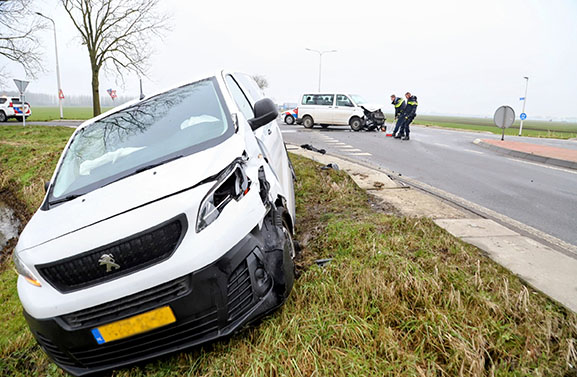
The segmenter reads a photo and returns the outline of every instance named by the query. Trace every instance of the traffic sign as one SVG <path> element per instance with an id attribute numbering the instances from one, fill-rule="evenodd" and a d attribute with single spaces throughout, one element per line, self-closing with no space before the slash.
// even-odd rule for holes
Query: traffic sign
<path id="1" fill-rule="evenodd" d="M 502 140 L 504 140 L 504 136 L 505 128 L 510 127 L 513 123 L 515 119 L 515 113 L 513 109 L 509 106 L 500 106 L 496 111 L 494 115 L 494 122 L 496 126 L 502 129 Z"/>
<path id="2" fill-rule="evenodd" d="M 521 113 L 520 115 L 520 119 L 523 120 L 525 120 L 527 117 L 526 113 Z"/>
<path id="3" fill-rule="evenodd" d="M 28 81 L 14 79 L 14 81 L 18 89 L 20 94 L 23 94 L 25 91 L 29 83 Z"/>

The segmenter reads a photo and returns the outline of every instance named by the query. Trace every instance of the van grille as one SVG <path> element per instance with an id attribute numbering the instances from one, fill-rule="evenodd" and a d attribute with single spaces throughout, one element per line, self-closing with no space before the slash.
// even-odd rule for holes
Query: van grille
<path id="1" fill-rule="evenodd" d="M 228 321 L 233 322 L 246 312 L 253 304 L 253 291 L 247 261 L 245 260 L 237 267 L 230 277 L 227 285 Z"/>
<path id="2" fill-rule="evenodd" d="M 55 262 L 36 266 L 41 276 L 60 292 L 69 292 L 99 284 L 137 271 L 151 266 L 167 259 L 172 255 L 180 243 L 187 229 L 187 223 L 185 215 L 179 215 L 178 217 L 135 235 L 99 248 Z M 118 267 L 106 263 L 113 261 Z"/>
<path id="3" fill-rule="evenodd" d="M 191 289 L 190 278 L 188 275 L 138 293 L 113 301 L 101 305 L 64 315 L 61 318 L 67 325 L 73 329 L 83 328 L 97 326 L 104 323 L 124 318 L 141 313 L 154 308 L 162 306 L 190 293 Z"/>

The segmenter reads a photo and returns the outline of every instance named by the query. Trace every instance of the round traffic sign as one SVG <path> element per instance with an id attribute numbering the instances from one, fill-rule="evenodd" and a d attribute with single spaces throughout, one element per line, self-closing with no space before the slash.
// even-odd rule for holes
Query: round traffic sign
<path id="1" fill-rule="evenodd" d="M 527 117 L 526 113 L 521 113 L 520 115 L 520 119 L 523 120 L 525 120 Z"/>
<path id="2" fill-rule="evenodd" d="M 510 127 L 513 123 L 515 119 L 515 113 L 513 109 L 509 106 L 500 106 L 496 111 L 494 115 L 494 122 L 497 127 L 502 128 L 506 128 Z"/>

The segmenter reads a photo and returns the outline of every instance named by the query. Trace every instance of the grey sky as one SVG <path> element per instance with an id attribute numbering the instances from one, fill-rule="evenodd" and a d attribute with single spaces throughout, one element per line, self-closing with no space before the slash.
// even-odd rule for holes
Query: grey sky
<path id="1" fill-rule="evenodd" d="M 173 30 L 151 45 L 156 52 L 151 62 L 149 78 L 144 80 L 145 92 L 156 91 L 220 68 L 229 68 L 266 76 L 270 84 L 266 92 L 278 102 L 297 102 L 304 91 L 316 91 L 318 82 L 318 55 L 305 51 L 305 47 L 320 50 L 339 50 L 323 56 L 322 89 L 356 93 L 375 103 L 381 103 L 386 111 L 392 111 L 389 97 L 391 93 L 402 94 L 409 90 L 419 97 L 419 113 L 467 114 L 491 116 L 498 106 L 508 103 L 520 114 L 525 82 L 523 76 L 530 76 L 527 110 L 529 117 L 577 118 L 577 0 L 489 0 L 333 1 L 203 1 L 163 0 L 162 5 L 173 17 Z M 63 89 L 66 94 L 90 94 L 90 78 L 87 54 L 77 38 L 71 22 L 56 0 L 45 0 L 39 9 L 56 20 L 57 26 Z M 49 29 L 44 37 L 46 72 L 30 85 L 30 91 L 52 93 L 56 87 L 52 33 Z M 111 74 L 101 77 L 101 93 L 115 87 L 120 95 L 138 96 L 137 76 L 127 76 L 124 89 Z M 7 65 L 15 77 L 22 77 L 22 70 L 13 65 Z"/>

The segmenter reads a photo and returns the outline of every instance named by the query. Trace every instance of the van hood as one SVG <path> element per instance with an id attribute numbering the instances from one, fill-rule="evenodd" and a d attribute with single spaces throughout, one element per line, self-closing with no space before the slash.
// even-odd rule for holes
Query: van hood
<path id="1" fill-rule="evenodd" d="M 17 251 L 21 252 L 115 216 L 191 187 L 205 179 L 218 173 L 244 152 L 243 144 L 239 135 L 234 135 L 222 143 L 212 148 L 193 154 L 126 178 L 100 188 L 68 202 L 63 203 L 48 210 L 38 210 L 29 222 L 19 238 Z"/>
<path id="2" fill-rule="evenodd" d="M 363 106 L 364 107 L 370 111 L 382 110 L 383 109 L 383 105 L 379 104 L 367 103 L 362 103 L 364 104 L 359 104 L 359 106 Z"/>

